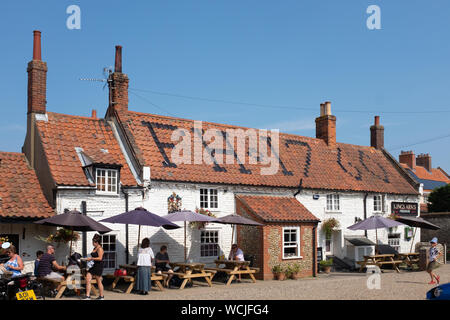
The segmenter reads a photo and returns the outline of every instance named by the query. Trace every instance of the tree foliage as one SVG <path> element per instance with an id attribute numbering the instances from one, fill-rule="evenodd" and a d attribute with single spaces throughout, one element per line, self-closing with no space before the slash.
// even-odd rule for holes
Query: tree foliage
<path id="1" fill-rule="evenodd" d="M 450 212 L 450 184 L 448 184 L 448 185 L 437 188 L 432 191 L 429 196 L 428 199 L 429 202 L 428 207 L 429 212 Z"/>

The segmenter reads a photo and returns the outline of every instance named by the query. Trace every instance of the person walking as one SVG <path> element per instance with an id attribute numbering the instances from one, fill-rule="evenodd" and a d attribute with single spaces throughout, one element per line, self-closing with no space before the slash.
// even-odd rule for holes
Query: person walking
<path id="1" fill-rule="evenodd" d="M 152 261 L 154 258 L 154 254 L 150 246 L 150 242 L 148 238 L 145 238 L 142 240 L 141 247 L 138 252 L 137 273 L 136 290 L 143 295 L 147 295 L 151 288 L 151 273 Z"/>
<path id="2" fill-rule="evenodd" d="M 439 263 L 437 260 L 442 256 L 442 252 L 440 252 L 437 248 L 438 239 L 435 237 L 430 241 L 431 247 L 429 251 L 429 262 L 427 267 L 427 271 L 429 274 L 431 278 L 431 280 L 428 284 L 439 284 L 440 280 L 440 276 L 435 274 L 433 271 L 439 267 Z M 436 282 L 433 280 L 436 279 Z"/>
<path id="3" fill-rule="evenodd" d="M 90 300 L 91 282 L 93 278 L 95 278 L 98 286 L 99 291 L 99 295 L 95 300 L 104 300 L 104 288 L 102 283 L 103 263 L 103 259 L 104 251 L 101 245 L 101 235 L 95 234 L 92 240 L 92 243 L 94 247 L 92 254 L 91 252 L 91 257 L 87 258 L 86 261 L 93 261 L 94 263 L 92 267 L 88 271 L 86 275 L 86 295 L 84 300 Z"/>

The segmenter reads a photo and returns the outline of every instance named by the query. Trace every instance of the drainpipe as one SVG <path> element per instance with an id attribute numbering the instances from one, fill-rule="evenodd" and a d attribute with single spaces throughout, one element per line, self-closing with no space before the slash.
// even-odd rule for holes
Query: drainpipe
<path id="1" fill-rule="evenodd" d="M 87 255 L 87 232 L 85 231 L 83 231 L 82 236 L 82 253 L 83 257 L 86 257 Z M 87 214 L 87 205 L 86 201 L 82 201 L 81 204 L 81 213 L 86 216 Z"/>
<path id="2" fill-rule="evenodd" d="M 313 249 L 313 277 L 316 277 L 317 275 L 317 262 L 316 253 L 317 249 L 316 240 L 316 235 L 317 223 L 313 228 L 312 233 L 313 233 L 312 237 Z"/>
<path id="3" fill-rule="evenodd" d="M 126 256 L 126 264 L 129 264 L 129 226 L 130 225 L 126 224 L 126 232 L 125 230 L 126 236 L 126 246 L 125 250 Z M 127 192 L 125 192 L 124 188 L 121 188 L 122 193 L 125 195 L 125 209 L 127 213 L 129 210 L 129 193 Z"/>
<path id="4" fill-rule="evenodd" d="M 367 219 L 367 201 L 368 193 L 366 193 L 364 197 L 363 204 L 364 202 L 364 220 Z M 367 230 L 365 230 L 364 232 L 365 234 L 366 239 L 367 237 Z"/>

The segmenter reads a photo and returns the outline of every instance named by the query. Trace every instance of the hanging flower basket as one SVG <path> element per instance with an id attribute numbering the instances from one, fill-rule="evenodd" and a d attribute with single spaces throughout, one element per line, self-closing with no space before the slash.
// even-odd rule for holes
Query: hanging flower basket
<path id="1" fill-rule="evenodd" d="M 327 239 L 330 239 L 333 231 L 335 231 L 340 225 L 338 220 L 334 218 L 331 218 L 324 220 L 321 227 L 322 231 L 325 233 Z"/>
<path id="2" fill-rule="evenodd" d="M 54 234 L 51 234 L 47 237 L 38 237 L 39 240 L 49 243 L 68 243 L 71 241 L 77 241 L 81 238 L 80 237 L 79 233 L 74 231 L 72 235 L 72 230 L 67 229 L 63 228 L 59 228 Z"/>
<path id="3" fill-rule="evenodd" d="M 216 215 L 214 214 L 210 211 L 206 209 L 200 208 L 196 208 L 195 212 L 201 214 L 211 217 L 216 218 Z M 189 225 L 192 228 L 202 229 L 206 227 L 207 222 L 190 222 Z"/>

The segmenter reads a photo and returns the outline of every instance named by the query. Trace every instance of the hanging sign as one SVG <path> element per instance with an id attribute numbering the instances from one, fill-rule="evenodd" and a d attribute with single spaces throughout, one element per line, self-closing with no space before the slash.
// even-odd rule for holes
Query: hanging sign
<path id="1" fill-rule="evenodd" d="M 392 212 L 391 213 L 398 215 L 400 215 L 417 216 L 418 212 L 418 203 L 397 202 L 392 202 L 391 205 Z"/>

